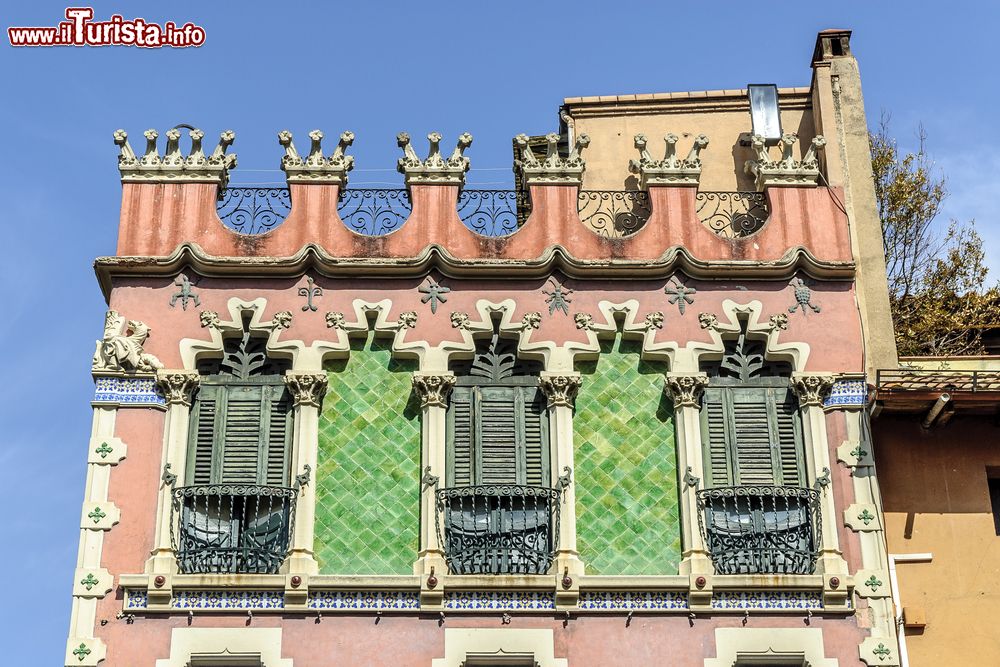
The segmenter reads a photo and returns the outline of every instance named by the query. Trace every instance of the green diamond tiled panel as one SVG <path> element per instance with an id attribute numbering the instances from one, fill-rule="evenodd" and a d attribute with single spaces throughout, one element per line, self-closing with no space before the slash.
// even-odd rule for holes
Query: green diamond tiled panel
<path id="1" fill-rule="evenodd" d="M 370 337 L 366 340 L 354 341 L 349 359 L 328 363 L 329 385 L 319 423 L 319 456 L 316 477 L 317 505 L 314 549 L 322 574 L 411 574 L 418 547 L 419 513 L 419 468 L 420 446 L 419 404 L 411 397 L 411 376 L 416 364 L 391 359 L 389 341 Z"/>
<path id="2" fill-rule="evenodd" d="M 602 353 L 597 361 L 577 364 L 584 378 L 576 403 L 574 426 L 578 548 L 589 573 L 612 575 L 676 574 L 680 555 L 680 531 L 673 415 L 672 405 L 662 392 L 664 365 L 639 361 L 640 343 L 619 340 L 602 344 Z"/>

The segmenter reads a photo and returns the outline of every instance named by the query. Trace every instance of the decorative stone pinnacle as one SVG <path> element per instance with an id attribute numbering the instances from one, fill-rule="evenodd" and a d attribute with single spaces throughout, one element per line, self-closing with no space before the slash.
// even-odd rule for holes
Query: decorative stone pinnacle
<path id="1" fill-rule="evenodd" d="M 521 158 L 515 162 L 515 168 L 521 171 L 525 184 L 553 184 L 580 185 L 585 168 L 582 152 L 590 143 L 589 135 L 580 133 L 567 157 L 560 157 L 558 150 L 560 135 L 553 133 L 546 135 L 547 146 L 545 158 L 540 159 L 531 150 L 529 137 L 523 133 L 515 136 L 515 141 L 522 151 Z"/>
<path id="2" fill-rule="evenodd" d="M 323 398 L 328 386 L 328 377 L 326 373 L 318 372 L 314 373 L 306 372 L 287 372 L 284 376 L 284 381 L 292 395 L 294 405 L 301 406 L 321 407 Z"/>
<path id="3" fill-rule="evenodd" d="M 146 146 L 145 152 L 141 158 L 137 157 L 129 143 L 127 132 L 120 128 L 113 133 L 114 142 L 120 149 L 118 160 L 122 182 L 195 182 L 216 183 L 223 189 L 228 182 L 229 171 L 237 166 L 237 155 L 225 153 L 236 137 L 230 129 L 221 133 L 219 143 L 211 155 L 206 158 L 202 144 L 204 133 L 201 129 L 190 129 L 191 149 L 187 157 L 182 154 L 180 146 L 181 131 L 175 127 L 165 133 L 167 141 L 164 156 L 160 156 L 157 148 L 158 132 L 154 129 L 145 130 Z"/>
<path id="4" fill-rule="evenodd" d="M 755 135 L 750 139 L 756 159 L 746 161 L 744 168 L 746 174 L 755 176 L 755 183 L 758 191 L 763 191 L 766 187 L 816 185 L 820 176 L 817 152 L 826 145 L 826 139 L 821 135 L 813 138 L 801 160 L 796 160 L 793 156 L 793 147 L 798 141 L 798 134 L 786 133 L 780 139 L 782 154 L 780 160 L 772 160 L 763 137 Z"/>
<path id="5" fill-rule="evenodd" d="M 415 373 L 412 378 L 412 386 L 419 396 L 422 407 L 434 406 L 439 407 L 447 407 L 447 399 L 457 380 L 453 374 L 431 374 Z"/>
<path id="6" fill-rule="evenodd" d="M 816 374 L 792 373 L 792 387 L 798 398 L 801 406 L 815 406 L 822 407 L 824 400 L 832 388 L 835 377 L 830 374 Z"/>
<path id="7" fill-rule="evenodd" d="M 582 378 L 579 374 L 565 375 L 543 373 L 539 378 L 539 386 L 548 399 L 548 407 L 573 407 L 580 387 L 582 383 Z"/>
<path id="8" fill-rule="evenodd" d="M 403 156 L 398 160 L 397 167 L 398 171 L 404 174 L 404 181 L 407 187 L 413 184 L 442 184 L 463 186 L 465 182 L 465 173 L 470 169 L 470 159 L 464 156 L 464 152 L 472 144 L 473 136 L 467 132 L 460 135 L 455 149 L 447 159 L 442 156 L 440 150 L 441 134 L 437 132 L 428 133 L 429 149 L 426 160 L 421 160 L 411 145 L 409 133 L 402 132 L 397 135 L 397 145 L 403 150 Z"/>
<path id="9" fill-rule="evenodd" d="M 200 376 L 196 371 L 180 370 L 159 370 L 156 375 L 156 381 L 162 392 L 168 405 L 176 405 L 191 406 L 193 393 L 200 383 Z"/>
<path id="10" fill-rule="evenodd" d="M 668 373 L 664 379 L 664 391 L 673 401 L 675 409 L 686 408 L 699 408 L 700 398 L 703 391 L 708 382 L 708 376 L 704 373 L 692 373 L 688 374 L 676 373 Z"/>
<path id="11" fill-rule="evenodd" d="M 650 185 L 698 185 L 702 164 L 700 158 L 700 151 L 708 146 L 709 140 L 706 135 L 700 134 L 695 137 L 691 148 L 686 158 L 678 159 L 676 152 L 676 145 L 680 139 L 674 133 L 667 133 L 664 138 L 666 149 L 662 160 L 655 160 L 647 149 L 647 140 L 644 134 L 635 134 L 634 143 L 640 154 L 639 160 L 630 160 L 629 170 L 640 175 L 640 188 L 645 190 Z"/>
<path id="12" fill-rule="evenodd" d="M 339 185 L 342 189 L 347 186 L 348 172 L 354 168 L 354 157 L 346 154 L 346 149 L 353 144 L 355 135 L 347 130 L 340 135 L 339 142 L 333 153 L 328 158 L 324 157 L 321 144 L 324 136 L 323 132 L 317 129 L 309 133 L 311 142 L 309 155 L 304 158 L 298 153 L 292 140 L 294 135 L 286 129 L 278 133 L 278 142 L 286 151 L 281 160 L 281 169 L 286 172 L 287 183 L 318 183 Z"/>

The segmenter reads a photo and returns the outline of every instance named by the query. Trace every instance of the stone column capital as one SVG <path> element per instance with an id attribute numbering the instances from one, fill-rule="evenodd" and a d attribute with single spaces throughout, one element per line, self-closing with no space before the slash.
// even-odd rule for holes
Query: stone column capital
<path id="1" fill-rule="evenodd" d="M 168 405 L 182 405 L 187 407 L 191 406 L 193 394 L 200 382 L 200 375 L 197 371 L 185 370 L 158 369 L 156 373 L 156 382 L 163 393 Z"/>
<path id="2" fill-rule="evenodd" d="M 284 377 L 284 381 L 292 396 L 294 406 L 303 406 L 320 407 L 328 385 L 328 375 L 324 372 L 309 372 L 287 371 Z"/>
<path id="3" fill-rule="evenodd" d="M 430 406 L 447 407 L 447 399 L 457 380 L 453 373 L 424 373 L 416 372 L 412 378 L 412 384 L 420 399 L 422 409 Z"/>
<path id="4" fill-rule="evenodd" d="M 835 379 L 834 374 L 810 374 L 797 372 L 792 374 L 792 387 L 802 407 L 815 406 L 822 407 L 824 400 L 831 390 Z"/>
<path id="5" fill-rule="evenodd" d="M 576 397 L 582 382 L 582 377 L 577 373 L 553 373 L 543 372 L 539 379 L 539 386 L 548 399 L 548 407 L 574 407 Z"/>
<path id="6" fill-rule="evenodd" d="M 673 399 L 675 410 L 685 407 L 698 408 L 701 395 L 708 383 L 708 376 L 704 373 L 699 372 L 695 373 L 669 372 L 664 376 L 664 392 Z"/>

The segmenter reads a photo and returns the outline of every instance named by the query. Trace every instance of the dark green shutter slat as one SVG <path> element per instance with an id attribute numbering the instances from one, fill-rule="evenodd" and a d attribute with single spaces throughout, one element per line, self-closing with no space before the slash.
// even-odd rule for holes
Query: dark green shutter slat
<path id="1" fill-rule="evenodd" d="M 524 475 L 526 484 L 537 486 L 546 486 L 550 485 L 549 470 L 549 456 L 547 442 L 548 421 L 544 399 L 539 390 L 535 388 L 521 388 L 524 398 L 524 422 L 523 427 L 524 459 Z"/>
<path id="2" fill-rule="evenodd" d="M 448 483 L 455 486 L 468 486 L 474 484 L 473 473 L 473 424 L 472 387 L 455 387 L 451 393 L 448 415 L 448 428 L 449 442 L 448 453 L 449 463 L 448 467 L 450 477 Z"/>
<path id="3" fill-rule="evenodd" d="M 702 416 L 702 428 L 706 454 L 707 465 L 708 483 L 713 486 L 727 486 L 732 484 L 729 468 L 730 455 L 728 447 L 726 407 L 725 402 L 726 394 L 724 389 L 707 388 L 704 393 Z"/>
<path id="4" fill-rule="evenodd" d="M 479 475 L 479 484 L 513 484 L 520 483 L 519 476 L 517 437 L 517 411 L 515 401 L 515 387 L 479 387 L 476 407 L 478 415 L 477 426 L 478 445 L 477 452 Z"/>

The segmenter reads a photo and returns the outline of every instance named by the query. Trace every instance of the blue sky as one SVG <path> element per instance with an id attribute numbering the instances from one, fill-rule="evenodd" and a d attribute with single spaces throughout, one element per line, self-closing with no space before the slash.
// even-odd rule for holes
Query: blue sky
<path id="1" fill-rule="evenodd" d="M 993 3 L 849 2 L 554 3 L 535 2 L 96 2 L 94 15 L 196 23 L 207 29 L 207 44 L 197 49 L 76 48 L 18 49 L 0 45 L 0 125 L 4 128 L 0 194 L 6 209 L 0 220 L 9 249 L 0 269 L 3 300 L 0 334 L 8 380 L 0 386 L 0 498 L 7 538 L 0 556 L 9 594 L 20 594 L 17 602 L 0 606 L 5 664 L 59 665 L 66 636 L 90 423 L 90 360 L 106 308 L 92 272 L 93 257 L 114 253 L 120 195 L 111 132 L 124 127 L 139 150 L 142 130 L 190 123 L 215 138 L 222 129 L 235 129 L 239 164 L 233 183 L 281 181 L 276 131 L 290 128 L 304 148 L 308 131 L 318 126 L 331 138 L 348 128 L 356 132 L 354 184 L 397 184 L 395 133 L 405 129 L 417 138 L 439 129 L 450 146 L 460 131 L 473 132 L 471 185 L 510 184 L 510 137 L 520 132 L 543 133 L 556 128 L 558 106 L 564 96 L 738 88 L 753 80 L 806 87 L 816 31 L 831 27 L 853 28 L 870 121 L 891 112 L 893 130 L 903 147 L 914 147 L 918 123 L 926 128 L 930 153 L 950 180 L 944 216 L 977 220 L 996 274 L 1000 272 L 1000 236 L 995 213 L 1000 196 L 1000 153 L 993 147 L 1000 96 L 995 76 L 995 26 L 1000 12 Z M 38 0 L 4 7 L 3 25 L 56 25 L 66 5 Z"/>

